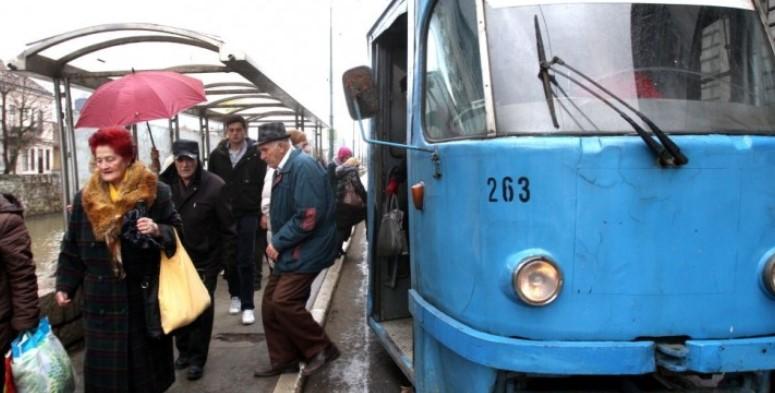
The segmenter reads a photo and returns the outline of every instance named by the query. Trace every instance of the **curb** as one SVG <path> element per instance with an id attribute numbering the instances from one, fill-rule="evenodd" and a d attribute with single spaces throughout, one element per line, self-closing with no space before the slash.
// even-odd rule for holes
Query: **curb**
<path id="1" fill-rule="evenodd" d="M 346 254 L 336 260 L 333 265 L 322 272 L 325 275 L 322 283 L 310 307 L 308 302 L 308 307 L 315 321 L 324 327 L 327 313 L 332 300 L 335 289 L 338 282 L 343 262 L 347 255 Z M 303 366 L 297 374 L 281 374 L 272 393 L 302 393 L 305 379 L 302 375 Z M 348 241 L 344 246 L 344 251 L 349 251 L 350 242 Z"/>

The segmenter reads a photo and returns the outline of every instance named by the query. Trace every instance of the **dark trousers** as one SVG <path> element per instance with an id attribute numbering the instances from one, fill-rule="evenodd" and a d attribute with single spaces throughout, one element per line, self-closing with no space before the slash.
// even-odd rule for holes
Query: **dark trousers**
<path id="1" fill-rule="evenodd" d="M 211 304 L 194 322 L 175 333 L 175 342 L 181 358 L 188 359 L 190 364 L 202 367 L 205 365 L 209 350 L 209 345 L 213 328 L 214 310 L 214 294 L 217 284 L 217 272 L 204 274 L 200 273 L 212 300 Z"/>
<path id="2" fill-rule="evenodd" d="M 270 275 L 262 300 L 262 318 L 270 360 L 273 367 L 282 367 L 302 360 L 306 361 L 312 358 L 331 344 L 322 327 L 315 322 L 311 314 L 306 310 L 305 305 L 310 293 L 310 287 L 318 273 L 284 273 L 278 275 L 274 274 Z"/>
<path id="3" fill-rule="evenodd" d="M 242 310 L 253 309 L 255 308 L 253 300 L 254 290 L 254 279 L 256 266 L 255 261 L 256 234 L 259 221 L 259 215 L 255 214 L 235 218 L 237 229 L 236 260 L 227 271 L 227 280 L 231 297 L 239 297 L 241 301 Z"/>

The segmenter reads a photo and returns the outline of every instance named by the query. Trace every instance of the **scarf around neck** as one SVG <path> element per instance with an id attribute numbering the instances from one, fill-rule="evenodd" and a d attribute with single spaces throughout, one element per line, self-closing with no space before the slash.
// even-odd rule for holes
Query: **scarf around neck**
<path id="1" fill-rule="evenodd" d="M 157 177 L 140 162 L 136 161 L 127 167 L 122 181 L 117 188 L 118 192 L 118 197 L 115 201 L 111 200 L 109 185 L 102 180 L 98 172 L 93 172 L 82 193 L 83 207 L 91 225 L 92 230 L 96 240 L 105 242 L 110 253 L 113 266 L 113 271 L 116 276 L 123 277 L 124 273 L 122 265 L 120 247 L 120 235 L 123 216 L 139 202 L 143 201 L 150 208 L 155 201 L 157 188 Z"/>

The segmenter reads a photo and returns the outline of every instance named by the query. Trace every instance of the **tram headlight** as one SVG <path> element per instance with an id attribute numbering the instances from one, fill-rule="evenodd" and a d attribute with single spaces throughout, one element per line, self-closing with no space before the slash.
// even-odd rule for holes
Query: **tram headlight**
<path id="1" fill-rule="evenodd" d="M 772 256 L 767 262 L 763 270 L 763 282 L 765 286 L 771 294 L 775 295 L 775 256 Z"/>
<path id="2" fill-rule="evenodd" d="M 512 284 L 516 293 L 521 300 L 530 305 L 537 306 L 544 306 L 553 302 L 557 297 L 562 286 L 563 281 L 562 275 L 555 263 L 546 257 L 541 256 L 539 257 L 530 257 L 521 262 L 513 272 L 512 280 Z"/>

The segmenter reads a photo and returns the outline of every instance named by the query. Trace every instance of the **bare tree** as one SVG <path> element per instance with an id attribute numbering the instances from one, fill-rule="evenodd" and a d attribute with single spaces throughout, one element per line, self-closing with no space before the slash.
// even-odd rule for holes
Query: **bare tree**
<path id="1" fill-rule="evenodd" d="M 0 70 L 0 128 L 2 132 L 3 158 L 4 168 L 4 174 L 15 173 L 17 161 L 21 152 L 37 142 L 43 129 L 42 103 L 36 85 L 26 77 L 8 71 Z"/>

